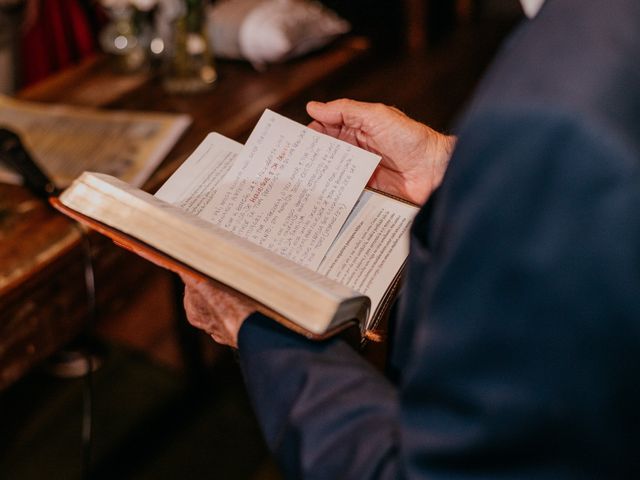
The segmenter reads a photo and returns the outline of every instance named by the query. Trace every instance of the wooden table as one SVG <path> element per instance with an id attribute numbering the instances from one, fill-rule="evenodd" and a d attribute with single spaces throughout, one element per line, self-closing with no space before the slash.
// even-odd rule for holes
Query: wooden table
<path id="1" fill-rule="evenodd" d="M 296 100 L 303 101 L 301 94 L 355 63 L 368 49 L 367 40 L 350 36 L 323 51 L 286 64 L 274 66 L 265 72 L 257 73 L 248 64 L 237 62 L 218 62 L 219 79 L 213 91 L 189 96 L 169 95 L 163 91 L 158 78 L 150 74 L 119 75 L 112 72 L 104 57 L 94 58 L 22 92 L 19 96 L 24 99 L 121 109 L 148 110 L 191 114 L 193 123 L 144 187 L 153 192 L 182 162 L 208 132 L 215 131 L 242 141 L 265 108 L 279 109 Z M 0 389 L 9 385 L 35 364 L 58 349 L 81 331 L 86 322 L 88 306 L 85 288 L 82 234 L 76 225 L 53 210 L 22 187 L 0 184 Z M 98 310 L 102 318 L 121 307 L 150 270 L 149 264 L 96 235 L 90 235 L 90 248 L 95 275 Z"/>

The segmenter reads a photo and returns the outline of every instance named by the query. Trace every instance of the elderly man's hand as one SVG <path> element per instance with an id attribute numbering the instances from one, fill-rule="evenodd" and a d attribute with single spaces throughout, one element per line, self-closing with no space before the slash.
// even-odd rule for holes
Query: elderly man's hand
<path id="1" fill-rule="evenodd" d="M 397 109 L 381 104 L 364 103 L 346 99 L 342 99 L 326 103 L 310 102 L 307 106 L 308 113 L 314 120 L 309 126 L 316 130 L 348 142 L 380 155 L 382 159 L 369 184 L 370 186 L 406 199 L 417 204 L 423 204 L 435 188 L 440 184 L 455 144 L 455 137 L 442 134 L 419 122 L 413 120 Z"/>
<path id="2" fill-rule="evenodd" d="M 255 304 L 227 290 L 222 289 L 211 282 L 196 280 L 187 276 L 182 276 L 185 286 L 184 306 L 189 322 L 194 326 L 205 331 L 218 343 L 237 348 L 238 338 L 238 333 L 245 319 L 256 310 Z"/>

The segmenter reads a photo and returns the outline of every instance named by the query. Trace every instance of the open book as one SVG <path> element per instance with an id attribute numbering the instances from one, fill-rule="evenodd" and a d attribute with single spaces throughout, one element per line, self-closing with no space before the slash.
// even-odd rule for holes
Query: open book
<path id="1" fill-rule="evenodd" d="M 116 242 L 171 270 L 207 277 L 251 298 L 264 312 L 289 327 L 311 338 L 323 338 L 357 321 L 363 334 L 374 328 L 392 299 L 407 255 L 409 226 L 418 209 L 415 205 L 364 188 L 380 159 L 376 155 L 314 131 L 267 109 L 244 146 L 218 134 L 210 134 L 154 196 L 105 174 L 83 173 L 53 204 L 66 214 L 113 238 Z"/>

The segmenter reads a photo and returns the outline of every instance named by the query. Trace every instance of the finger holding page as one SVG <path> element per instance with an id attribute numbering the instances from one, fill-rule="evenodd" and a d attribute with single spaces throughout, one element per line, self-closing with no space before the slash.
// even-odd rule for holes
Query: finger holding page
<path id="1" fill-rule="evenodd" d="M 307 109 L 309 115 L 314 119 L 310 127 L 316 130 L 348 142 L 381 156 L 382 160 L 369 184 L 372 187 L 403 198 L 417 204 L 422 204 L 441 181 L 455 143 L 455 137 L 449 136 L 439 133 L 422 123 L 413 120 L 396 108 L 381 104 L 368 103 L 345 99 L 328 102 L 308 102 Z"/>

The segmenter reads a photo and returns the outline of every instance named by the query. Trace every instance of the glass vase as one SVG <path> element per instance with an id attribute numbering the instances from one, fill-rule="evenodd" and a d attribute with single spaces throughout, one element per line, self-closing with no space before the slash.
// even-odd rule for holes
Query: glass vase
<path id="1" fill-rule="evenodd" d="M 171 93 L 192 93 L 204 91 L 212 88 L 217 78 L 217 73 L 207 36 L 204 12 L 204 5 L 202 0 L 184 0 L 184 12 L 174 21 L 164 54 L 163 83 L 165 90 Z"/>
<path id="2" fill-rule="evenodd" d="M 102 50 L 111 56 L 115 70 L 124 73 L 140 71 L 148 66 L 147 46 L 145 40 L 148 35 L 148 29 L 136 22 L 136 10 L 130 6 L 120 6 L 108 10 L 110 21 L 102 30 L 99 39 Z"/>

